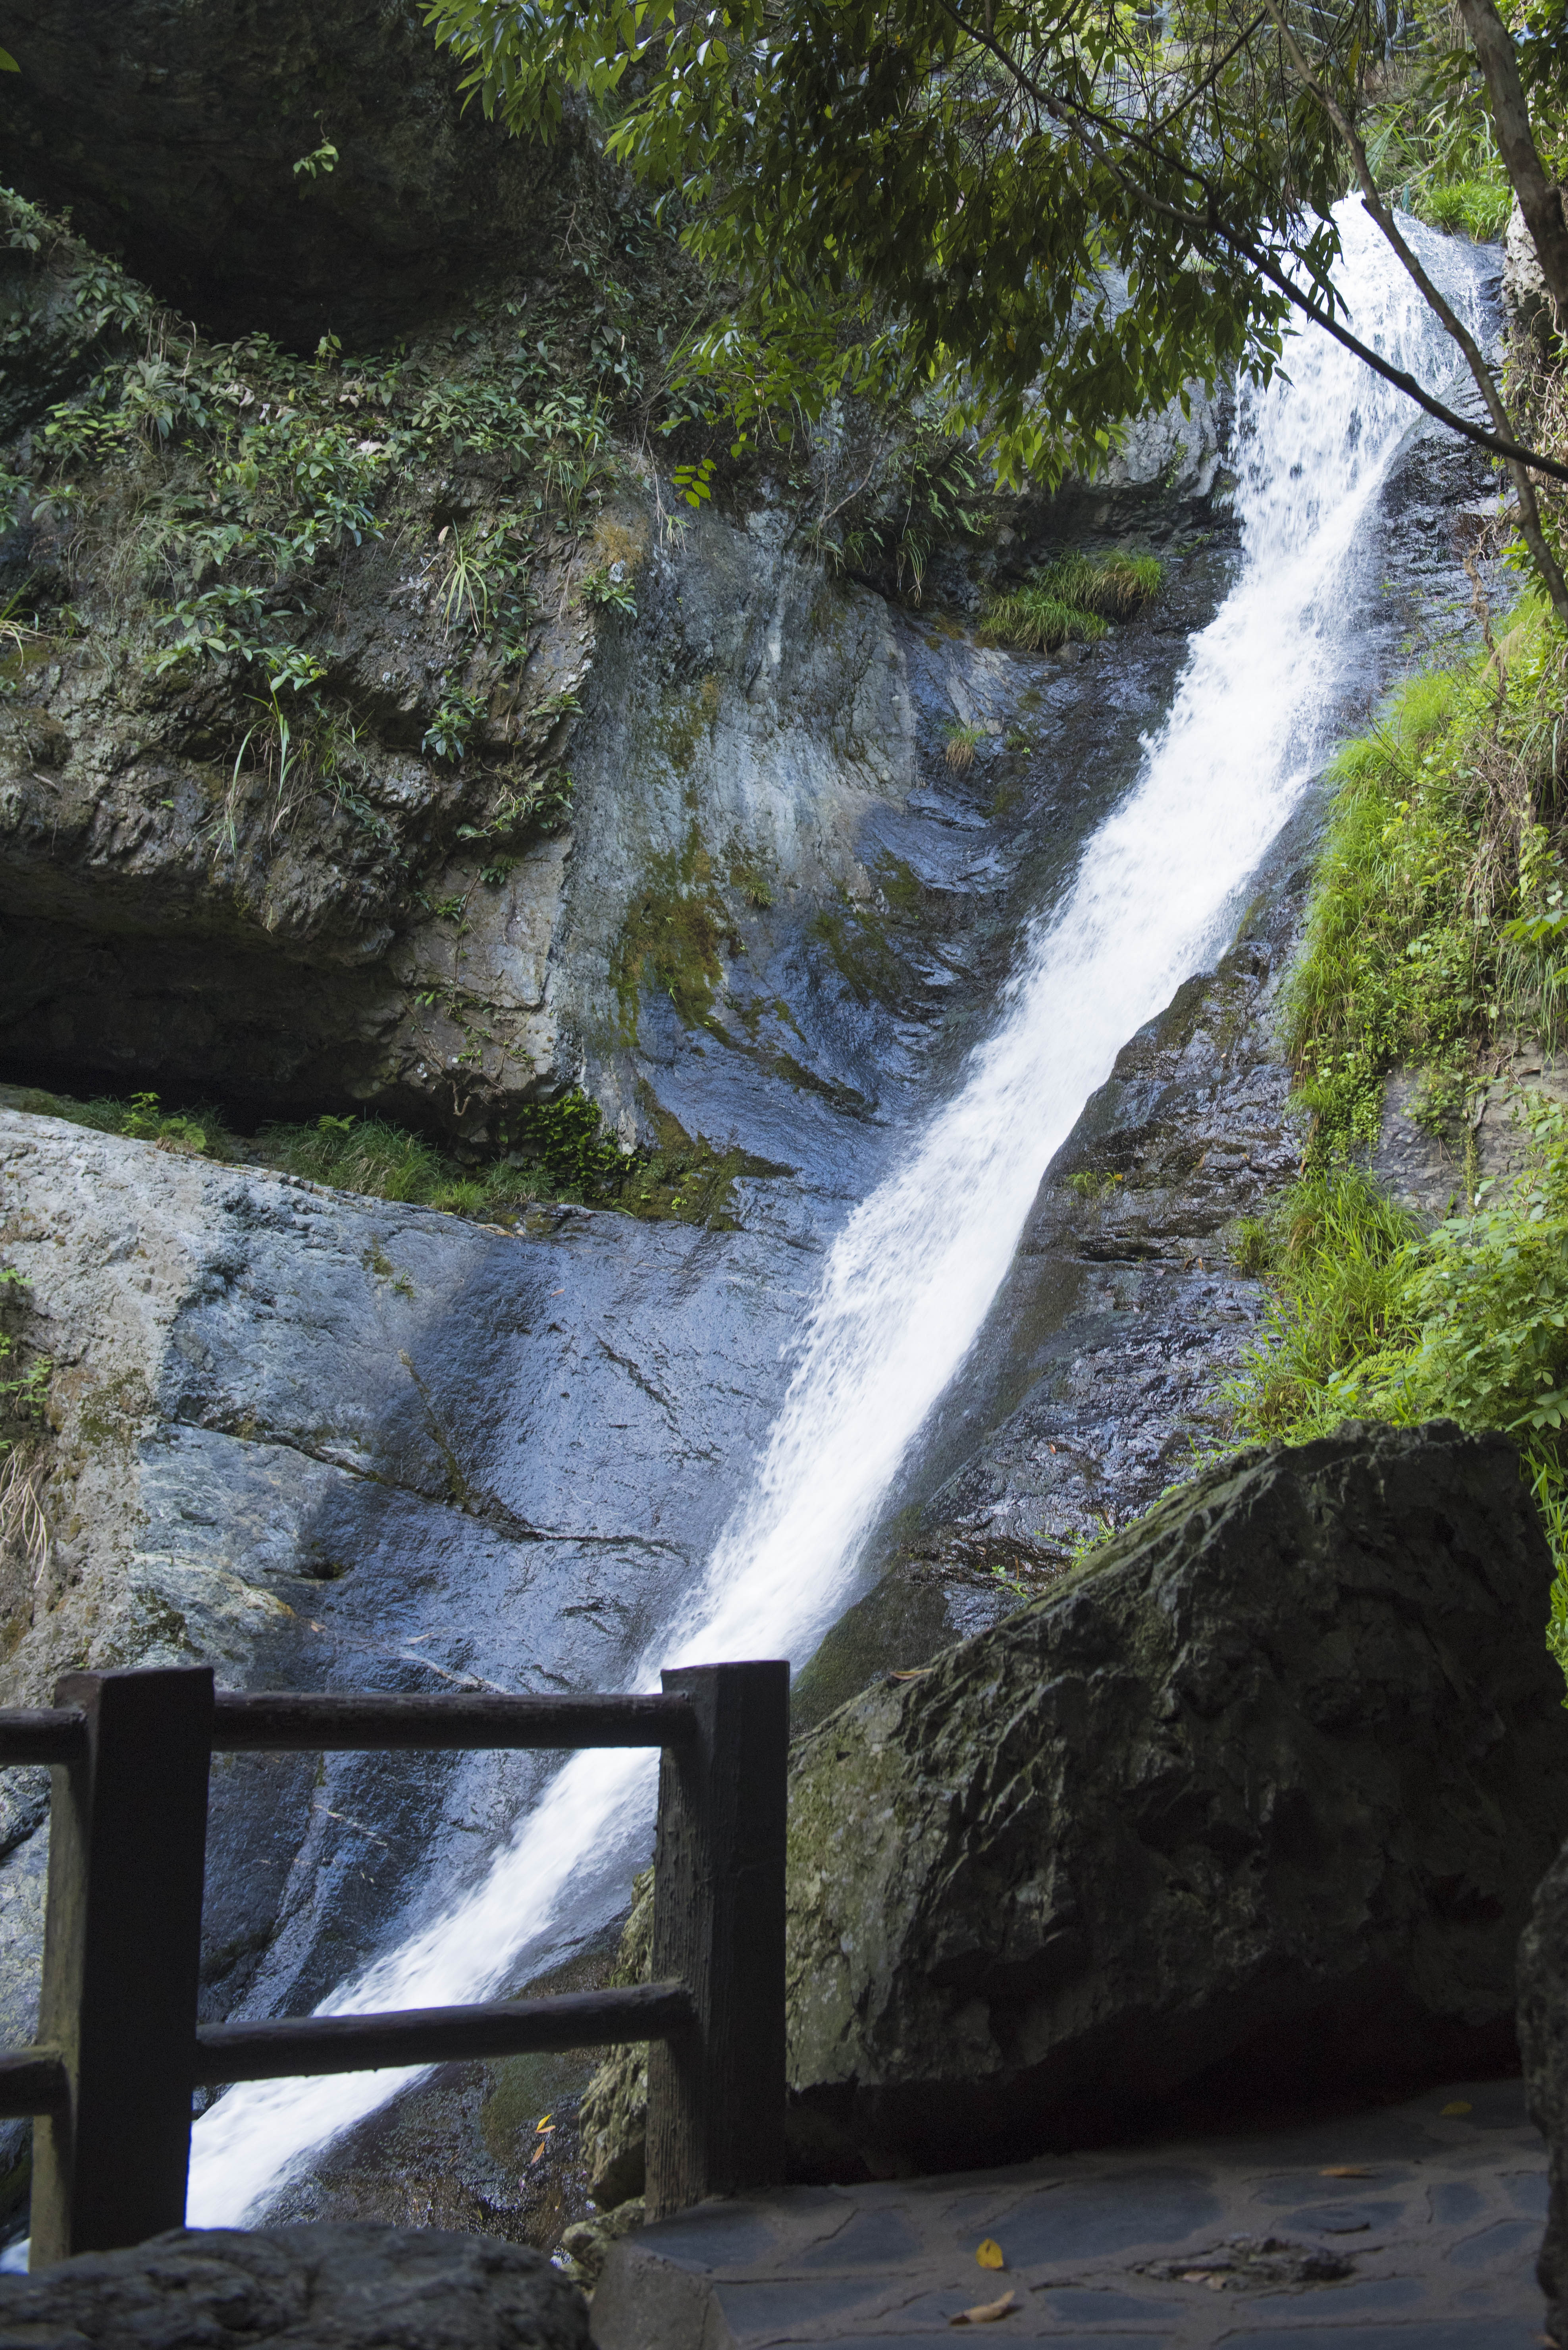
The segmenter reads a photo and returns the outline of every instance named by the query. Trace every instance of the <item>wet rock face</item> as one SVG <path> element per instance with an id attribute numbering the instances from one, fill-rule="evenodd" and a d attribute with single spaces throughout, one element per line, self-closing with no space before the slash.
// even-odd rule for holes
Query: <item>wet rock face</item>
<path id="1" fill-rule="evenodd" d="M 1 1703 L 49 1703 L 57 1677 L 69 1669 L 206 1661 L 230 1688 L 615 1690 L 700 1570 L 781 1394 L 799 1252 L 763 1237 L 562 1208 L 535 1213 L 516 1235 L 0 1110 L 0 1254 L 31 1284 L 11 1326 L 55 1362 L 41 1491 L 50 1534 L 46 1555 L 0 1549 Z M 347 1974 L 471 1882 L 554 1766 L 546 1754 L 327 1758 L 223 1756 L 213 1766 L 204 1924 L 202 2014 L 304 2012 Z M 0 1789 L 0 2046 L 32 2037 L 41 1943 L 47 1773 L 24 1773 Z M 591 1860 L 580 1877 L 589 1929 L 624 1900 L 622 1870 L 597 1884 Z M 517 2100 L 527 2147 L 514 2161 L 509 2126 L 495 2146 L 514 2198 L 541 2104 Z M 578 1913 L 563 1928 L 570 1949 L 586 1927 Z"/>
<path id="2" fill-rule="evenodd" d="M 1554 2341 L 1568 2344 L 1568 1850 L 1563 1851 L 1540 1883 L 1519 1950 L 1519 2033 L 1531 2116 L 1546 2140 L 1550 2157 L 1550 2203 L 1537 2272 L 1549 2304 L 1548 2324 Z"/>
<path id="3" fill-rule="evenodd" d="M 410 0 L 17 0 L 6 21 L 20 74 L 7 84 L 6 177 L 36 203 L 70 209 L 83 233 L 147 277 L 162 297 L 227 333 L 260 328 L 306 350 L 329 329 L 352 346 L 428 321 L 499 248 L 525 252 L 537 238 L 541 197 L 561 167 L 546 147 L 509 138 L 476 107 L 463 109 L 458 69 L 436 46 Z M 296 173 L 294 165 L 329 142 L 338 150 L 333 168 Z"/>
<path id="4" fill-rule="evenodd" d="M 1358 1426 L 1303 1448 L 1261 1447 L 1210 1471 L 1051 1596 L 943 1656 L 921 1679 L 867 1694 L 799 1744 L 792 1760 L 789 2060 L 797 2162 L 833 2177 L 849 2161 L 940 2168 L 1073 2142 L 1177 2095 L 1211 2108 L 1293 2094 L 1345 2091 L 1509 2062 L 1513 2045 L 1514 1947 L 1534 1884 L 1568 1824 L 1568 1721 L 1540 1633 L 1550 1582 L 1550 1556 L 1510 1444 L 1438 1423 L 1418 1431 Z"/>
<path id="5" fill-rule="evenodd" d="M 400 2350 L 588 2350 L 587 2310 L 580 2293 L 540 2252 L 485 2237 L 350 2224 L 256 2230 L 174 2230 L 127 2251 L 78 2256 L 34 2278 L 0 2277 L 0 2325 L 13 2341 L 89 2343 L 97 2350 L 138 2350 L 151 2341 L 168 2350 L 247 2350 L 286 2340 L 292 2350 L 358 2350 L 358 2345 L 395 2343 Z"/>

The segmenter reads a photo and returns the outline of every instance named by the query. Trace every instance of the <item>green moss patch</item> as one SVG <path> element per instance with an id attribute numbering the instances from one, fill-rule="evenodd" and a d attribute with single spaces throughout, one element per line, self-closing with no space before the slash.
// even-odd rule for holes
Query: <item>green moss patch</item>
<path id="1" fill-rule="evenodd" d="M 653 858 L 630 906 L 610 959 L 610 979 L 618 1004 L 622 1039 L 628 1045 L 637 1042 L 639 1001 L 646 988 L 667 993 L 682 1023 L 692 1027 L 710 1024 L 714 994 L 722 979 L 721 944 L 734 941 L 733 924 L 718 889 L 711 859 L 694 825 L 681 848 Z"/>

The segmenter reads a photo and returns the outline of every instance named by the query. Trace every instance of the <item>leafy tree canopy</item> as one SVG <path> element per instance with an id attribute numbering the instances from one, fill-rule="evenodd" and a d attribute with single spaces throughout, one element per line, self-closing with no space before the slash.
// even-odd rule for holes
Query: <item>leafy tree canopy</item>
<path id="1" fill-rule="evenodd" d="M 468 87 L 515 130 L 547 131 L 559 122 L 562 89 L 576 86 L 608 118 L 610 151 L 678 203 L 686 241 L 735 298 L 686 354 L 742 421 L 781 393 L 813 413 L 841 390 L 942 390 L 950 419 L 979 423 L 1004 473 L 1092 471 L 1120 421 L 1238 369 L 1266 381 L 1278 363 L 1291 309 L 1314 319 L 1451 428 L 1510 460 L 1532 557 L 1567 627 L 1568 598 L 1519 461 L 1568 481 L 1568 468 L 1520 442 L 1486 359 L 1429 279 L 1376 192 L 1357 124 L 1391 77 L 1390 0 L 425 0 L 427 20 L 468 65 Z M 1464 351 L 1490 416 L 1486 426 L 1447 408 L 1355 336 L 1330 279 L 1338 242 L 1329 208 L 1352 175 L 1407 269 Z M 1493 0 L 1456 0 L 1475 51 L 1458 72 L 1482 71 L 1509 173 L 1568 317 L 1568 232 L 1534 144 L 1519 56 Z M 1555 89 L 1563 0 L 1521 0 L 1525 82 Z"/>
<path id="2" fill-rule="evenodd" d="M 987 430 L 1008 471 L 1024 463 L 1047 480 L 1096 462 L 1117 421 L 1240 367 L 1266 378 L 1278 361 L 1290 302 L 1286 272 L 1326 307 L 1336 238 L 1325 213 L 1343 184 L 1334 130 L 1322 108 L 1295 80 L 1267 14 L 1221 0 L 1157 20 L 1111 0 L 732 0 L 716 8 L 661 0 L 426 0 L 429 21 L 466 62 L 470 86 L 514 130 L 545 132 L 558 121 L 563 88 L 576 85 L 610 119 L 610 151 L 677 199 L 687 241 L 736 298 L 691 354 L 742 415 L 782 390 L 813 411 L 842 388 L 914 390 L 935 381 Z M 1329 27 L 1336 51 L 1358 39 L 1369 62 L 1376 47 L 1364 0 L 1349 0 L 1355 17 Z"/>

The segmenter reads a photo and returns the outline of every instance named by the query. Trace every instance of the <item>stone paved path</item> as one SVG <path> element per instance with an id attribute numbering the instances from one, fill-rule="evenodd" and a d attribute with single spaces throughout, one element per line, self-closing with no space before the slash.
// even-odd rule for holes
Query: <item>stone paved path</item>
<path id="1" fill-rule="evenodd" d="M 1042 2159 L 1015 2168 L 849 2188 L 799 2188 L 753 2199 L 707 2203 L 613 2247 L 592 2306 L 598 2350 L 764 2350 L 764 2345 L 873 2344 L 880 2350 L 928 2350 L 940 2340 L 991 2350 L 1027 2338 L 1064 2350 L 1537 2350 L 1544 2310 L 1532 2272 L 1547 2199 L 1544 2147 L 1526 2117 L 1519 2083 L 1454 2085 L 1398 2106 L 1286 2128 Z M 983 2326 L 952 2328 L 955 2315 L 1012 2293 L 1007 2314 Z M 988 2237 L 1002 2248 L 1003 2270 L 978 2265 L 976 2250 Z"/>

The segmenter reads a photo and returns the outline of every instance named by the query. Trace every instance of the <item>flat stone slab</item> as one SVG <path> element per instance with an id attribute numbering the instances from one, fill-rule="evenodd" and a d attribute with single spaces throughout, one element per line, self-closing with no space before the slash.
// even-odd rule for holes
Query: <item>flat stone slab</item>
<path id="1" fill-rule="evenodd" d="M 1516 2081 L 1456 2085 L 1397 2106 L 1286 2126 L 1049 2158 L 1010 2168 L 851 2187 L 805 2188 L 702 2205 L 613 2245 L 591 2307 L 597 2350 L 765 2350 L 765 2345 L 874 2343 L 888 2350 L 944 2338 L 1002 2349 L 1009 2339 L 1167 2350 L 1280 2350 L 1303 2340 L 1326 2350 L 1538 2350 L 1545 2307 L 1532 2272 L 1547 2205 L 1546 2153 Z M 953 2320 L 1012 2293 L 1010 2308 L 979 2333 Z M 980 2266 L 976 2251 L 988 2238 L 1002 2249 L 1003 2269 Z"/>

